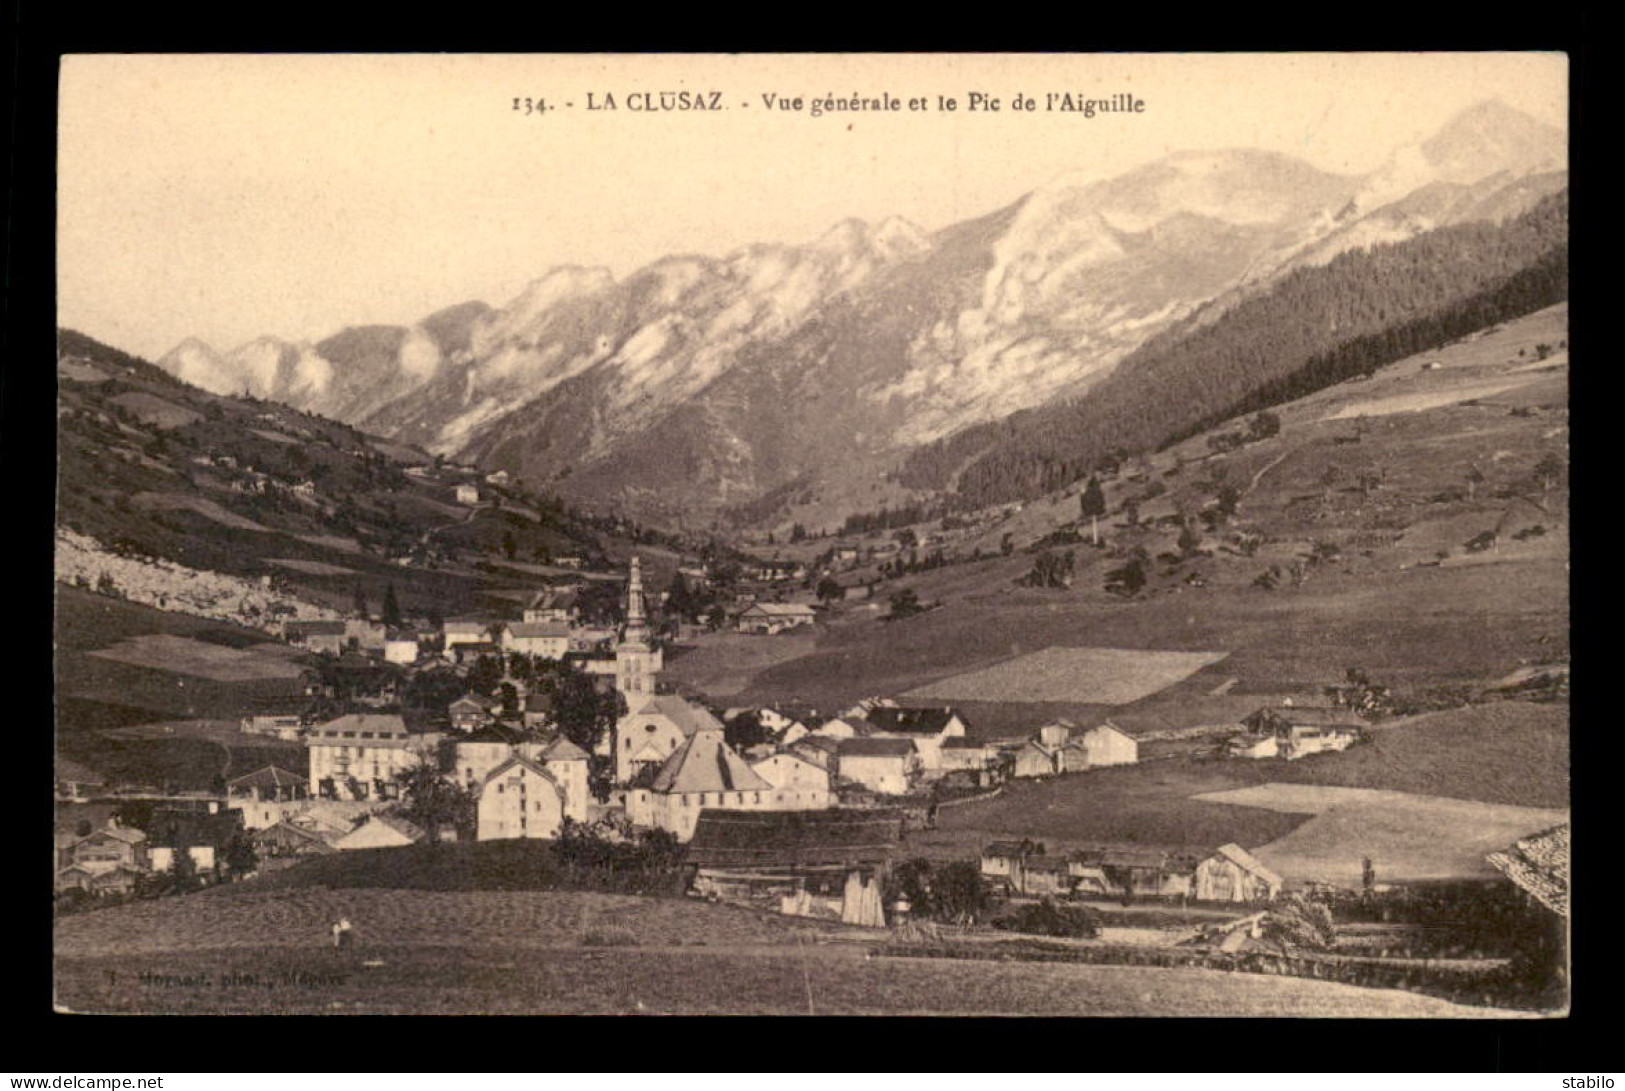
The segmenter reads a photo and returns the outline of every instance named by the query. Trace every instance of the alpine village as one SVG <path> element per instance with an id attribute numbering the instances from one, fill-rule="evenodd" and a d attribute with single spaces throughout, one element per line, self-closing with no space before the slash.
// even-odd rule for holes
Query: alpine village
<path id="1" fill-rule="evenodd" d="M 58 336 L 54 892 L 58 1004 L 97 1012 L 566 1012 L 1469 1016 L 1562 1013 L 1568 997 L 1568 197 L 1563 135 L 1494 101 L 1461 116 L 1416 152 L 1431 172 L 1407 187 L 1259 153 L 1180 153 L 1128 179 L 1063 178 L 994 214 L 927 233 L 902 220 L 842 223 L 813 243 L 664 261 L 621 281 L 556 269 L 504 308 L 462 302 L 409 327 L 354 326 L 313 345 L 266 338 L 227 353 L 192 339 L 153 363 L 64 327 Z M 1025 296 L 984 303 L 1019 248 L 1068 271 Z M 1013 305 L 1047 377 L 966 365 L 961 381 L 927 373 L 963 359 L 1013 360 Z M 1265 212 L 1185 212 L 1222 175 Z M 1108 226 L 1134 193 L 1138 217 L 1173 226 L 1155 246 Z M 1066 371 L 1087 340 L 1110 369 Z"/>

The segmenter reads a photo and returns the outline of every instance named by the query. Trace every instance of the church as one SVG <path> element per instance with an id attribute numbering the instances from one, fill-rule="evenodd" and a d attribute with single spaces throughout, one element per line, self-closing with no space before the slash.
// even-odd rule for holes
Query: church
<path id="1" fill-rule="evenodd" d="M 626 701 L 627 713 L 619 719 L 612 741 L 616 786 L 621 789 L 628 819 L 635 825 L 665 829 L 685 841 L 692 836 L 701 810 L 816 810 L 828 807 L 831 799 L 827 784 L 820 791 L 782 789 L 760 775 L 725 741 L 723 724 L 705 708 L 676 695 L 659 695 L 656 686 L 661 663 L 651 641 L 645 611 L 639 558 L 633 556 L 628 583 L 625 627 L 616 649 L 616 687 Z"/>

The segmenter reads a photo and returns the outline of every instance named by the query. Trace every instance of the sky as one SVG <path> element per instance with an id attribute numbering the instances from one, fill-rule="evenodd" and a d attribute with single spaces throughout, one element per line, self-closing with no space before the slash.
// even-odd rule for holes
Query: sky
<path id="1" fill-rule="evenodd" d="M 604 267 L 620 278 L 669 253 L 724 255 L 754 242 L 808 243 L 842 219 L 901 216 L 930 231 L 998 209 L 1063 173 L 1110 177 L 1176 150 L 1250 146 L 1297 156 L 1325 170 L 1354 173 L 1376 169 L 1396 147 L 1426 139 L 1464 107 L 1493 97 L 1554 126 L 1566 126 L 1568 68 L 1563 54 L 1446 54 L 563 56 L 535 55 L 85 55 L 64 57 L 60 90 L 57 230 L 59 323 L 154 361 L 190 335 L 224 352 L 262 335 L 315 341 L 351 324 L 408 324 L 472 298 L 500 306 L 556 265 Z M 717 92 L 722 110 L 633 111 L 628 95 L 658 91 Z M 1048 93 L 1100 100 L 1127 93 L 1145 102 L 1141 113 L 1045 111 Z M 810 115 L 810 98 L 894 96 L 902 109 Z M 802 110 L 770 109 L 763 96 L 804 100 Z M 999 110 L 969 109 L 972 91 L 999 100 Z M 514 99 L 544 100 L 552 109 L 527 113 Z M 1016 95 L 1031 96 L 1038 110 L 1013 110 Z"/>

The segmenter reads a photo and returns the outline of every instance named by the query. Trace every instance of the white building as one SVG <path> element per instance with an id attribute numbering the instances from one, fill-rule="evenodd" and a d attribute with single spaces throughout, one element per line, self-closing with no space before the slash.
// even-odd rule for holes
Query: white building
<path id="1" fill-rule="evenodd" d="M 558 739 L 549 744 L 521 744 L 518 752 L 485 775 L 476 793 L 478 840 L 557 837 L 565 818 L 584 823 L 588 813 L 588 755 L 566 740 Z"/>
<path id="2" fill-rule="evenodd" d="M 401 716 L 390 714 L 349 714 L 312 728 L 305 741 L 309 754 L 309 792 L 314 796 L 330 795 L 340 799 L 374 799 L 392 796 L 394 783 L 399 776 L 421 760 L 420 741 L 413 738 Z"/>
<path id="3" fill-rule="evenodd" d="M 561 660 L 571 649 L 571 629 L 567 623 L 559 621 L 528 621 L 508 623 L 503 629 L 502 644 L 504 651 L 513 654 L 518 653 L 553 660 Z"/>

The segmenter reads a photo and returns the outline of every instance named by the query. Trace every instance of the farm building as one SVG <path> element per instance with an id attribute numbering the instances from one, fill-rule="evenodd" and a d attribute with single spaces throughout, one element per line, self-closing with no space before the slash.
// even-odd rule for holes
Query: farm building
<path id="1" fill-rule="evenodd" d="M 309 798 L 308 777 L 272 765 L 227 782 L 227 808 L 240 812 L 244 828 L 251 830 L 272 826 L 282 821 L 290 810 L 290 805 Z"/>
<path id="2" fill-rule="evenodd" d="M 996 749 L 983 743 L 963 737 L 953 737 L 941 741 L 939 768 L 943 774 L 962 772 L 980 774 L 993 771 L 997 764 L 998 753 Z"/>
<path id="3" fill-rule="evenodd" d="M 968 726 L 966 720 L 951 707 L 914 707 L 876 706 L 869 711 L 866 718 L 876 737 L 906 739 L 912 742 L 919 757 L 921 769 L 929 775 L 942 771 L 941 749 L 946 739 L 966 737 Z"/>
<path id="4" fill-rule="evenodd" d="M 302 827 L 287 821 L 280 821 L 274 825 L 253 831 L 251 838 L 263 870 L 288 866 L 314 856 L 329 855 L 337 851 L 332 844 L 341 834 Z"/>
<path id="5" fill-rule="evenodd" d="M 409 665 L 417 662 L 420 652 L 420 646 L 417 636 L 412 633 L 394 633 L 387 636 L 383 648 L 383 655 L 386 662 Z"/>
<path id="6" fill-rule="evenodd" d="M 1487 862 L 1511 881 L 1530 898 L 1555 915 L 1567 919 L 1569 911 L 1570 871 L 1570 827 L 1565 824 L 1517 842 L 1505 849 L 1488 855 Z"/>
<path id="7" fill-rule="evenodd" d="M 566 621 L 511 622 L 504 627 L 502 646 L 510 654 L 519 653 L 551 660 L 561 660 L 571 649 L 571 629 Z"/>
<path id="8" fill-rule="evenodd" d="M 736 626 L 738 632 L 762 635 L 772 635 L 798 626 L 815 624 L 816 616 L 813 607 L 805 604 L 769 603 L 754 603 L 738 615 Z"/>
<path id="9" fill-rule="evenodd" d="M 884 925 L 878 898 L 880 880 L 901 844 L 904 823 L 899 812 L 818 810 L 789 813 L 708 811 L 701 815 L 684 860 L 693 871 L 692 886 L 694 893 L 799 915 L 819 915 L 872 926 Z"/>
<path id="10" fill-rule="evenodd" d="M 1566 824 L 1518 841 L 1505 849 L 1489 855 L 1486 861 L 1521 891 L 1531 912 L 1537 915 L 1535 926 L 1524 932 L 1517 961 L 1537 970 L 1539 986 L 1556 999 L 1566 994 L 1569 974 L 1570 827 Z"/>
<path id="11" fill-rule="evenodd" d="M 523 621 L 530 624 L 553 623 L 562 623 L 567 625 L 575 621 L 579 614 L 577 588 L 573 586 L 556 586 L 542 589 L 523 610 Z"/>
<path id="12" fill-rule="evenodd" d="M 837 761 L 836 757 L 840 740 L 814 733 L 798 738 L 788 745 L 788 749 L 805 760 L 824 769 L 832 772 L 836 769 Z"/>
<path id="13" fill-rule="evenodd" d="M 375 814 L 335 840 L 332 846 L 339 851 L 346 851 L 375 848 L 400 847 L 420 842 L 427 836 L 425 831 L 405 819 L 392 815 Z"/>
<path id="14" fill-rule="evenodd" d="M 986 846 L 980 854 L 980 873 L 987 879 L 1011 892 L 1019 892 L 1022 888 L 1026 861 L 1044 856 L 1045 846 L 1043 842 L 1022 839 L 1018 841 L 995 841 Z"/>
<path id="15" fill-rule="evenodd" d="M 880 794 L 899 795 L 909 792 L 912 778 L 921 765 L 913 740 L 897 738 L 852 738 L 840 740 L 836 754 L 836 774 L 844 780 L 853 782 Z"/>
<path id="16" fill-rule="evenodd" d="M 100 870 L 94 870 L 78 863 L 58 871 L 54 888 L 59 892 L 71 889 L 79 889 L 96 896 L 116 894 L 127 894 L 135 890 L 146 872 L 121 864 Z"/>
<path id="17" fill-rule="evenodd" d="M 64 838 L 65 844 L 58 849 L 57 866 L 59 870 L 74 866 L 93 874 L 121 866 L 140 871 L 149 869 L 150 863 L 148 837 L 142 830 L 120 824 L 116 818 L 108 821 L 107 825 L 82 838 L 69 835 Z M 83 885 L 77 881 L 72 885 Z"/>
<path id="18" fill-rule="evenodd" d="M 336 655 L 342 652 L 346 643 L 346 624 L 340 620 L 291 620 L 284 624 L 283 633 L 287 642 L 316 653 Z"/>
<path id="19" fill-rule="evenodd" d="M 751 578 L 766 582 L 780 582 L 806 579 L 808 572 L 806 563 L 789 560 L 767 560 L 759 562 L 747 570 Z"/>
<path id="20" fill-rule="evenodd" d="M 451 727 L 461 731 L 474 731 L 488 724 L 493 719 L 496 703 L 490 699 L 473 694 L 466 694 L 448 704 L 447 711 Z"/>
<path id="21" fill-rule="evenodd" d="M 1107 847 L 1076 852 L 1069 857 L 1070 873 L 1076 881 L 1076 890 L 1079 894 L 1118 898 L 1187 898 L 1191 894 L 1193 879 L 1199 860 L 1196 855 L 1133 847 Z"/>
<path id="22" fill-rule="evenodd" d="M 522 718 L 526 729 L 537 729 L 549 726 L 554 722 L 555 714 L 553 698 L 545 692 L 537 692 L 526 695 L 522 707 Z"/>
<path id="23" fill-rule="evenodd" d="M 1365 721 L 1353 710 L 1320 706 L 1302 706 L 1284 705 L 1280 707 L 1266 707 L 1251 714 L 1242 721 L 1246 733 L 1231 742 L 1230 750 L 1235 756 L 1256 757 L 1280 757 L 1292 760 L 1316 753 L 1344 750 L 1362 738 Z M 1267 743 L 1266 739 L 1274 739 L 1273 753 Z"/>
<path id="24" fill-rule="evenodd" d="M 458 484 L 454 490 L 455 499 L 458 503 L 466 505 L 477 505 L 480 501 L 480 493 L 477 487 L 470 484 Z"/>
<path id="25" fill-rule="evenodd" d="M 1193 876 L 1191 897 L 1198 901 L 1233 902 L 1266 902 L 1274 899 L 1282 889 L 1283 879 L 1238 845 L 1228 842 L 1198 863 Z"/>
<path id="26" fill-rule="evenodd" d="M 491 621 L 476 619 L 453 619 L 444 622 L 441 629 L 445 649 L 449 654 L 457 645 L 489 642 Z"/>
<path id="27" fill-rule="evenodd" d="M 199 873 L 208 873 L 224 862 L 225 849 L 242 828 L 239 815 L 229 810 L 218 815 L 170 812 L 154 820 L 148 831 L 149 858 L 151 869 L 156 872 L 172 870 L 175 853 L 185 851 Z"/>
<path id="28" fill-rule="evenodd" d="M 1063 718 L 1041 726 L 1013 751 L 1013 776 L 1021 778 L 1041 777 L 1085 770 L 1090 766 L 1089 752 L 1077 734 L 1076 725 Z"/>
<path id="29" fill-rule="evenodd" d="M 502 647 L 498 644 L 489 640 L 460 642 L 453 647 L 448 644 L 448 652 L 457 664 L 464 666 L 470 665 L 485 657 L 502 656 Z"/>
<path id="30" fill-rule="evenodd" d="M 828 770 L 789 750 L 769 753 L 750 763 L 753 771 L 778 791 L 821 793 L 826 806 L 833 802 L 830 796 L 832 777 Z"/>
<path id="31" fill-rule="evenodd" d="M 1138 745 L 1136 740 L 1108 721 L 1092 728 L 1075 737 L 1076 741 L 1086 751 L 1088 768 L 1134 763 L 1138 762 Z"/>

